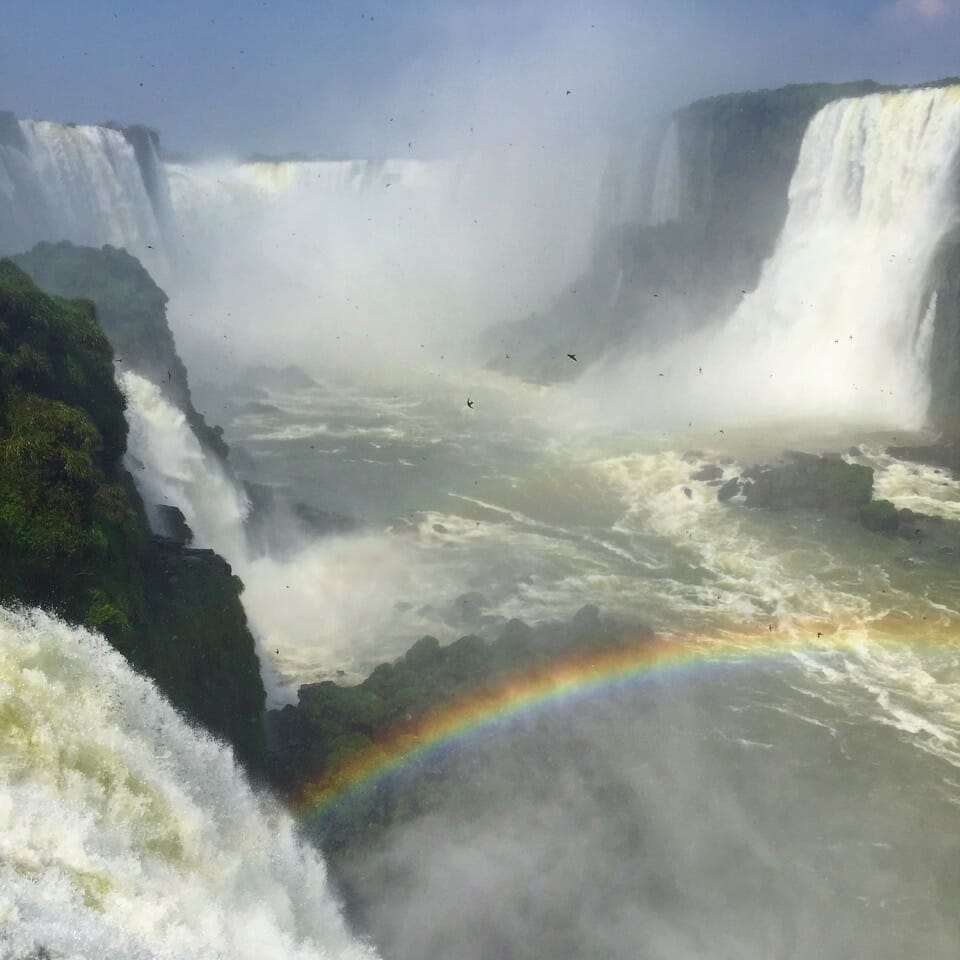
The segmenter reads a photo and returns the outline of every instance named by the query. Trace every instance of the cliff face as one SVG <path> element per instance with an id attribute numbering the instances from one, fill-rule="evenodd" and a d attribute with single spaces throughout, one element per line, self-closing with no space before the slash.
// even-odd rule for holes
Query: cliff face
<path id="1" fill-rule="evenodd" d="M 943 433 L 944 437 L 955 449 L 960 446 L 960 230 L 956 230 L 942 244 L 934 268 L 932 287 L 936 300 L 930 374 L 931 382 L 930 418 L 932 425 Z"/>
<path id="2" fill-rule="evenodd" d="M 867 80 L 863 83 L 802 85 L 715 97 L 695 102 L 664 119 L 639 150 L 631 150 L 608 170 L 607 194 L 614 205 L 630 195 L 641 198 L 629 212 L 612 210 L 608 225 L 599 229 L 591 271 L 576 280 L 545 314 L 494 328 L 484 338 L 484 347 L 494 358 L 494 365 L 541 379 L 561 378 L 579 372 L 566 362 L 565 353 L 573 349 L 584 364 L 631 338 L 652 346 L 730 312 L 743 290 L 755 286 L 764 260 L 771 254 L 786 217 L 789 186 L 806 128 L 816 112 L 835 99 L 864 95 L 882 88 Z"/>
<path id="3" fill-rule="evenodd" d="M 184 412 L 191 427 L 201 442 L 225 463 L 228 451 L 219 430 L 208 425 L 193 405 L 184 364 L 177 353 L 166 315 L 167 296 L 135 257 L 122 250 L 108 246 L 98 249 L 65 243 L 38 243 L 30 252 L 11 258 L 43 289 L 63 297 L 80 297 L 93 301 L 101 324 L 123 369 L 133 369 L 158 385 L 172 403 Z"/>
<path id="4" fill-rule="evenodd" d="M 152 676 L 166 695 L 191 718 L 234 744 L 240 757 L 258 765 L 263 754 L 260 721 L 265 699 L 254 644 L 239 597 L 242 586 L 221 557 L 152 536 L 134 482 L 121 464 L 126 445 L 125 401 L 113 378 L 112 351 L 89 301 L 63 299 L 43 293 L 11 260 L 0 260 L 0 600 L 44 607 L 69 620 L 101 631 L 138 668 Z"/>

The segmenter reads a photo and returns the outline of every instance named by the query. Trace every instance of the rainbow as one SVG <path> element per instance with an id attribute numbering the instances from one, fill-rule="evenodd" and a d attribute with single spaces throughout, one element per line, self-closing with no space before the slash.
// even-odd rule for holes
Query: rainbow
<path id="1" fill-rule="evenodd" d="M 388 736 L 302 786 L 293 806 L 303 816 L 320 815 L 332 811 L 340 802 L 368 791 L 392 775 L 476 737 L 497 732 L 543 710 L 567 707 L 592 697 L 613 695 L 618 689 L 719 664 L 739 665 L 787 658 L 796 654 L 850 648 L 863 638 L 855 629 L 852 641 L 839 629 L 823 635 L 815 627 L 783 635 L 780 631 L 694 639 L 648 638 L 613 648 L 583 652 L 513 676 L 455 702 L 443 705 L 393 730 Z M 916 626 L 888 624 L 895 634 L 916 633 Z M 874 633 L 870 642 L 884 642 Z"/>

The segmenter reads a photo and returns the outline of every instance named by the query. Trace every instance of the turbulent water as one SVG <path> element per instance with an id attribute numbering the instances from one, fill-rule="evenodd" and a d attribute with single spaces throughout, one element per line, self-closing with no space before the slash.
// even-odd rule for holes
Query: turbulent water
<path id="1" fill-rule="evenodd" d="M 357 531 L 295 544 L 281 557 L 250 553 L 244 538 L 245 498 L 154 383 L 126 373 L 131 469 L 148 504 L 179 505 L 201 544 L 221 551 L 238 572 L 275 701 L 291 698 L 302 681 L 358 678 L 427 632 L 447 641 L 470 632 L 493 638 L 509 619 L 560 620 L 592 602 L 608 617 L 689 638 L 777 638 L 786 654 L 768 667 L 752 663 L 652 689 L 546 728 L 522 763 L 464 764 L 465 784 L 490 805 L 458 821 L 456 808 L 408 826 L 362 861 L 340 865 L 385 953 L 403 958 L 592 956 L 629 957 L 955 957 L 958 942 L 955 822 L 960 798 L 960 595 L 954 542 L 888 538 L 814 514 L 755 511 L 716 499 L 720 483 L 791 448 L 836 451 L 875 470 L 874 495 L 931 516 L 960 520 L 960 484 L 943 470 L 894 458 L 885 449 L 923 436 L 933 303 L 928 273 L 937 242 L 957 224 L 960 91 L 950 88 L 878 95 L 830 104 L 810 122 L 790 189 L 787 222 L 758 282 L 729 317 L 707 318 L 701 334 L 651 356 L 629 351 L 570 387 L 532 387 L 468 364 L 448 335 L 532 303 L 583 260 L 590 226 L 519 281 L 513 272 L 575 223 L 665 222 L 681 216 L 676 129 L 665 127 L 633 192 L 594 177 L 563 204 L 527 217 L 559 183 L 532 184 L 525 161 L 503 160 L 498 173 L 527 172 L 489 207 L 480 203 L 484 178 L 469 165 L 404 162 L 168 165 L 179 244 L 172 261 L 176 331 L 195 346 L 216 337 L 225 385 L 196 391 L 209 418 L 224 425 L 241 471 L 311 506 L 356 517 Z M 351 955 L 318 863 L 296 846 L 284 817 L 258 807 L 223 752 L 186 729 L 98 641 L 48 621 L 7 615 L 2 628 L 5 697 L 39 707 L 9 714 L 29 729 L 1 769 L 18 796 L 0 814 L 27 810 L 21 853 L 0 858 L 15 891 L 6 908 L 20 952 L 80 930 L 79 952 L 179 955 L 251 955 Z M 254 354 L 302 362 L 316 382 L 231 382 L 230 372 Z M 121 136 L 21 127 L 42 140 L 81 138 L 75 159 L 114 149 L 119 170 L 132 159 Z M 150 229 L 123 221 L 113 194 L 98 201 L 119 242 L 142 243 Z M 53 197 L 71 168 L 67 162 L 21 173 Z M 72 699 L 91 715 L 83 725 L 64 726 L 57 711 Z M 517 245 L 470 243 L 474 228 Z M 52 825 L 36 809 L 64 809 Z"/>
<path id="2" fill-rule="evenodd" d="M 290 818 L 252 794 L 228 750 L 189 727 L 101 638 L 39 614 L 0 610 L 0 825 L 0 956 L 75 958 L 272 958 L 359 958 L 373 956 L 347 933 L 318 855 L 296 839 Z"/>

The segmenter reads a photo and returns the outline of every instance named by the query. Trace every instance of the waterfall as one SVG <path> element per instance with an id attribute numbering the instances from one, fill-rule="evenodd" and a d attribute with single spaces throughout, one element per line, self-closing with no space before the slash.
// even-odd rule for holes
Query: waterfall
<path id="1" fill-rule="evenodd" d="M 599 240 L 609 228 L 623 225 L 654 226 L 679 219 L 682 208 L 680 137 L 677 118 L 671 118 L 665 123 L 650 123 L 636 135 L 620 137 L 611 149 L 605 168 L 597 226 Z"/>
<path id="2" fill-rule="evenodd" d="M 942 237 L 958 223 L 957 171 L 960 154 L 960 86 L 876 95 L 832 103 L 816 114 L 807 131 L 790 189 L 788 218 L 771 259 L 764 266 L 757 289 L 744 299 L 727 326 L 727 338 L 757 353 L 774 377 L 773 394 L 785 414 L 794 402 L 806 411 L 828 414 L 846 411 L 896 424 L 922 424 L 929 402 L 929 336 L 922 335 L 931 260 Z"/>
<path id="3" fill-rule="evenodd" d="M 654 175 L 647 222 L 653 225 L 665 223 L 679 218 L 681 209 L 679 137 L 677 122 L 674 118 L 669 124 L 660 146 Z"/>
<path id="4" fill-rule="evenodd" d="M 585 403 L 606 420 L 642 417 L 667 422 L 730 424 L 812 418 L 871 425 L 922 426 L 930 401 L 929 371 L 931 334 L 930 269 L 938 244 L 960 221 L 957 172 L 960 167 L 960 86 L 869 95 L 834 102 L 821 109 L 808 125 L 790 187 L 788 216 L 773 252 L 764 265 L 756 289 L 746 292 L 731 316 L 652 354 L 631 354 L 590 377 L 574 395 L 582 421 Z"/>
<path id="5" fill-rule="evenodd" d="M 103 638 L 36 612 L 14 613 L 0 607 L 0 957 L 94 957 L 112 960 L 160 958 L 262 960 L 359 960 L 373 955 L 347 932 L 318 854 L 298 840 L 291 819 L 247 786 L 228 749 L 188 726 L 147 680 L 135 674 Z"/>
<path id="6" fill-rule="evenodd" d="M 162 261 L 163 233 L 159 211 L 167 201 L 154 146 L 150 138 L 127 137 L 122 131 L 102 126 L 71 126 L 45 121 L 21 120 L 0 142 L 0 254 L 25 251 L 40 241 L 67 241 L 96 246 L 107 244 L 125 248 L 155 269 Z M 143 171 L 151 171 L 155 194 L 151 197 Z M 144 166 L 138 160 L 137 143 Z"/>
<path id="7" fill-rule="evenodd" d="M 197 545 L 214 549 L 233 564 L 241 563 L 245 555 L 245 537 L 243 523 L 248 510 L 247 502 L 215 458 L 205 452 L 190 427 L 183 412 L 164 396 L 158 385 L 129 370 L 118 377 L 127 400 L 127 416 L 129 427 L 127 466 L 134 477 L 155 529 L 163 529 L 163 524 L 157 521 L 157 506 L 176 506 L 182 511 L 195 536 Z"/>

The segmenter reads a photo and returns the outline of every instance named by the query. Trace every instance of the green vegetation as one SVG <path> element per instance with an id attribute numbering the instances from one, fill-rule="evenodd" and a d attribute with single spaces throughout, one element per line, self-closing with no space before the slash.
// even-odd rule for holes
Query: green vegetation
<path id="1" fill-rule="evenodd" d="M 489 642 L 475 636 L 466 636 L 445 647 L 435 637 L 422 637 L 396 662 L 379 664 L 361 684 L 345 687 L 330 681 L 301 686 L 298 703 L 267 714 L 271 749 L 271 767 L 275 784 L 287 793 L 377 742 L 401 725 L 515 676 L 519 676 L 571 653 L 584 653 L 638 640 L 646 635 L 642 629 L 631 631 L 628 638 L 602 621 L 595 607 L 584 607 L 569 624 L 546 625 L 534 629 L 517 620 L 508 622 L 497 639 Z M 320 827 L 325 846 L 332 848 L 356 841 L 366 842 L 388 827 L 433 807 L 457 787 L 445 779 L 442 761 L 347 804 L 333 812 Z"/>
<path id="2" fill-rule="evenodd" d="M 127 439 L 123 397 L 114 382 L 111 347 L 98 324 L 92 303 L 46 295 L 11 260 L 0 260 L 0 601 L 43 606 L 69 620 L 101 631 L 138 668 L 152 676 L 171 701 L 189 717 L 232 742 L 242 758 L 258 766 L 262 757 L 261 715 L 265 698 L 253 645 L 239 598 L 241 586 L 221 557 L 152 536 L 136 488 L 121 463 Z"/>
<path id="3" fill-rule="evenodd" d="M 887 500 L 875 500 L 861 507 L 859 513 L 860 522 L 869 530 L 876 532 L 896 532 L 900 525 L 900 515 L 894 504 Z"/>
<path id="4" fill-rule="evenodd" d="M 228 451 L 219 428 L 209 426 L 193 405 L 184 364 L 177 353 L 166 315 L 167 296 L 135 257 L 123 250 L 108 246 L 98 249 L 64 243 L 38 243 L 32 250 L 13 259 L 42 289 L 64 297 L 82 297 L 95 303 L 97 317 L 123 369 L 135 370 L 159 385 L 174 404 L 183 410 L 191 427 L 204 444 L 225 462 Z"/>
<path id="5" fill-rule="evenodd" d="M 791 463 L 782 466 L 766 468 L 752 473 L 753 482 L 744 486 L 746 506 L 779 509 L 818 509 L 832 514 L 856 518 L 862 506 L 871 502 L 874 472 L 869 467 L 848 463 L 838 458 L 799 454 L 793 454 Z"/>

